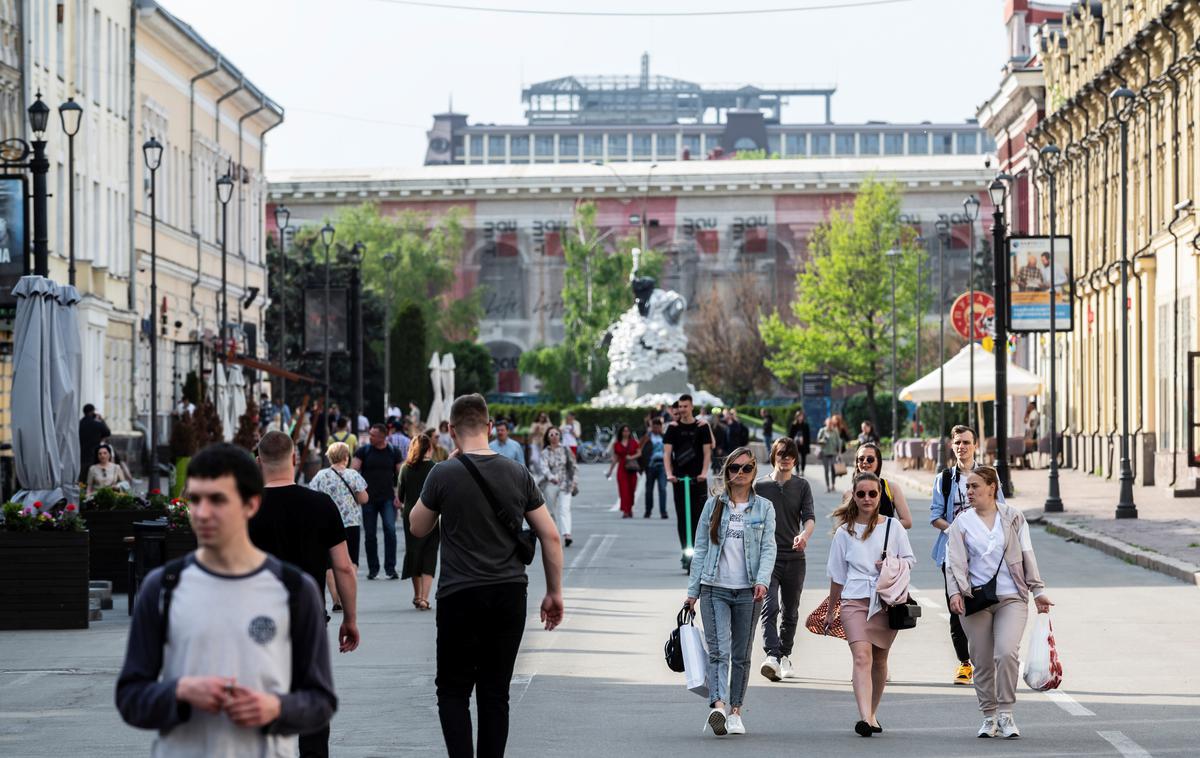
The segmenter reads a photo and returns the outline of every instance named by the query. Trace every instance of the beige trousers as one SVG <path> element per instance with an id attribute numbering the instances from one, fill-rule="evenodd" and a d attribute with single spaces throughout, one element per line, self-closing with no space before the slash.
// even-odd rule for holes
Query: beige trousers
<path id="1" fill-rule="evenodd" d="M 997 604 L 969 616 L 962 617 L 962 625 L 968 639 L 971 658 L 974 668 L 974 683 L 980 710 L 987 716 L 994 716 L 999 711 L 1011 711 L 1015 702 L 1017 685 L 1019 678 L 1019 649 L 1028 614 L 1028 603 L 1015 595 L 1000 596 Z"/>

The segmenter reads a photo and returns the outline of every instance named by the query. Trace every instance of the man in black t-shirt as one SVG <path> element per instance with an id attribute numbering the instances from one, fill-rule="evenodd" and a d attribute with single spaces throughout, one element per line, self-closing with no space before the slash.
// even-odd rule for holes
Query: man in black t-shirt
<path id="1" fill-rule="evenodd" d="M 384 569 L 388 579 L 393 580 L 400 578 L 396 571 L 397 547 L 396 516 L 400 503 L 396 490 L 396 482 L 403 460 L 402 453 L 387 443 L 387 427 L 382 424 L 375 424 L 369 430 L 369 443 L 358 448 L 351 463 L 352 467 L 361 473 L 367 484 L 368 502 L 362 506 L 365 548 L 368 564 L 368 580 L 376 580 L 380 567 L 378 553 L 377 522 L 382 519 L 384 536 Z"/>
<path id="2" fill-rule="evenodd" d="M 426 537 L 441 520 L 441 569 L 437 593 L 437 663 L 436 686 L 439 715 L 449 758 L 476 756 L 471 733 L 470 696 L 474 689 L 479 717 L 477 745 L 478 756 L 503 756 L 508 735 L 509 687 L 525 624 L 528 579 L 517 551 L 516 536 L 496 517 L 497 509 L 510 515 L 517 524 L 528 523 L 540 542 L 547 591 L 541 603 L 541 618 L 547 631 L 562 622 L 562 550 L 557 529 L 527 468 L 494 452 L 489 446 L 490 418 L 486 402 L 478 393 L 457 398 L 450 409 L 450 432 L 456 444 L 455 458 L 436 465 L 427 476 L 420 498 L 409 514 L 410 531 L 416 538 Z M 491 493 L 494 506 L 461 458 L 470 461 Z"/>
<path id="3" fill-rule="evenodd" d="M 293 478 L 297 463 L 295 449 L 289 435 L 279 431 L 269 431 L 262 437 L 257 448 L 258 461 L 265 481 L 261 507 L 249 521 L 249 536 L 256 547 L 296 566 L 314 579 L 323 597 L 326 570 L 332 568 L 337 589 L 343 608 L 343 620 L 339 630 L 340 652 L 349 652 L 357 648 L 359 640 L 356 618 L 356 574 L 347 549 L 345 529 L 337 507 L 329 496 L 295 484 Z M 329 728 L 327 724 L 322 730 L 300 736 L 300 756 L 328 756 Z"/>
<path id="4" fill-rule="evenodd" d="M 664 464 L 668 481 L 672 483 L 678 535 L 682 552 L 681 563 L 685 571 L 689 571 L 694 541 L 701 511 L 707 498 L 707 475 L 711 462 L 714 441 L 710 426 L 693 418 L 692 396 L 685 394 L 679 398 L 679 421 L 669 426 L 664 436 Z M 686 511 L 686 494 L 690 490 L 690 540 L 688 529 L 689 521 Z"/>

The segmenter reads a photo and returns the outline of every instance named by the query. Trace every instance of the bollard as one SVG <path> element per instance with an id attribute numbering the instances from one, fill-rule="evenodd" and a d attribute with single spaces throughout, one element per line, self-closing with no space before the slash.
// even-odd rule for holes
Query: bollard
<path id="1" fill-rule="evenodd" d="M 104 610 L 112 609 L 113 605 L 112 596 L 112 582 L 108 580 L 91 580 L 89 583 L 89 590 L 98 590 L 100 593 L 101 603 L 100 607 Z"/>
<path id="2" fill-rule="evenodd" d="M 99 621 L 102 617 L 102 611 L 101 607 L 102 601 L 102 591 L 98 589 L 89 589 L 88 617 L 89 621 Z"/>

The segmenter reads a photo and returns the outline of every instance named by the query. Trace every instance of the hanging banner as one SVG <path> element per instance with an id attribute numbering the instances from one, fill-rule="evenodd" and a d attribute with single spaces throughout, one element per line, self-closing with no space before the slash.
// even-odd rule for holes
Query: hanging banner
<path id="1" fill-rule="evenodd" d="M 27 273 L 29 242 L 27 234 L 27 197 L 26 178 L 22 175 L 0 175 L 0 319 L 15 318 L 16 298 L 10 293 L 21 276 Z"/>
<path id="2" fill-rule="evenodd" d="M 977 342 L 986 336 L 995 336 L 995 302 L 993 296 L 984 292 L 976 290 L 972 307 L 971 293 L 965 293 L 959 296 L 954 302 L 951 309 L 951 323 L 956 332 L 964 339 L 970 340 L 970 320 L 972 313 L 975 320 L 974 335 Z"/>
<path id="3" fill-rule="evenodd" d="M 1009 300 L 1008 329 L 1013 332 L 1050 332 L 1050 291 L 1052 278 L 1055 291 L 1055 330 L 1059 332 L 1071 332 L 1073 323 L 1074 278 L 1070 236 L 1055 236 L 1052 264 L 1049 236 L 1010 237 L 1008 241 L 1009 261 Z"/>
<path id="4" fill-rule="evenodd" d="M 326 322 L 328 324 L 329 353 L 348 353 L 347 322 L 347 290 L 343 288 L 330 288 L 328 292 L 329 314 L 325 313 L 325 292 L 323 288 L 310 287 L 306 289 L 304 301 L 305 307 L 304 336 L 305 352 L 312 354 L 324 354 L 325 350 Z"/>

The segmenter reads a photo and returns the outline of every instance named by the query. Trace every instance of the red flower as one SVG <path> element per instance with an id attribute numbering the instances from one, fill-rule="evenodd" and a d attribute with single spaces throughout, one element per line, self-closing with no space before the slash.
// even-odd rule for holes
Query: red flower
<path id="1" fill-rule="evenodd" d="M 150 495 L 160 495 L 161 491 L 158 489 L 154 489 L 150 490 Z"/>
<path id="2" fill-rule="evenodd" d="M 39 510 L 42 506 L 43 504 L 41 500 L 33 502 L 33 507 Z"/>
<path id="3" fill-rule="evenodd" d="M 68 503 L 65 509 L 68 512 L 73 512 L 77 509 L 76 505 L 72 503 Z"/>

